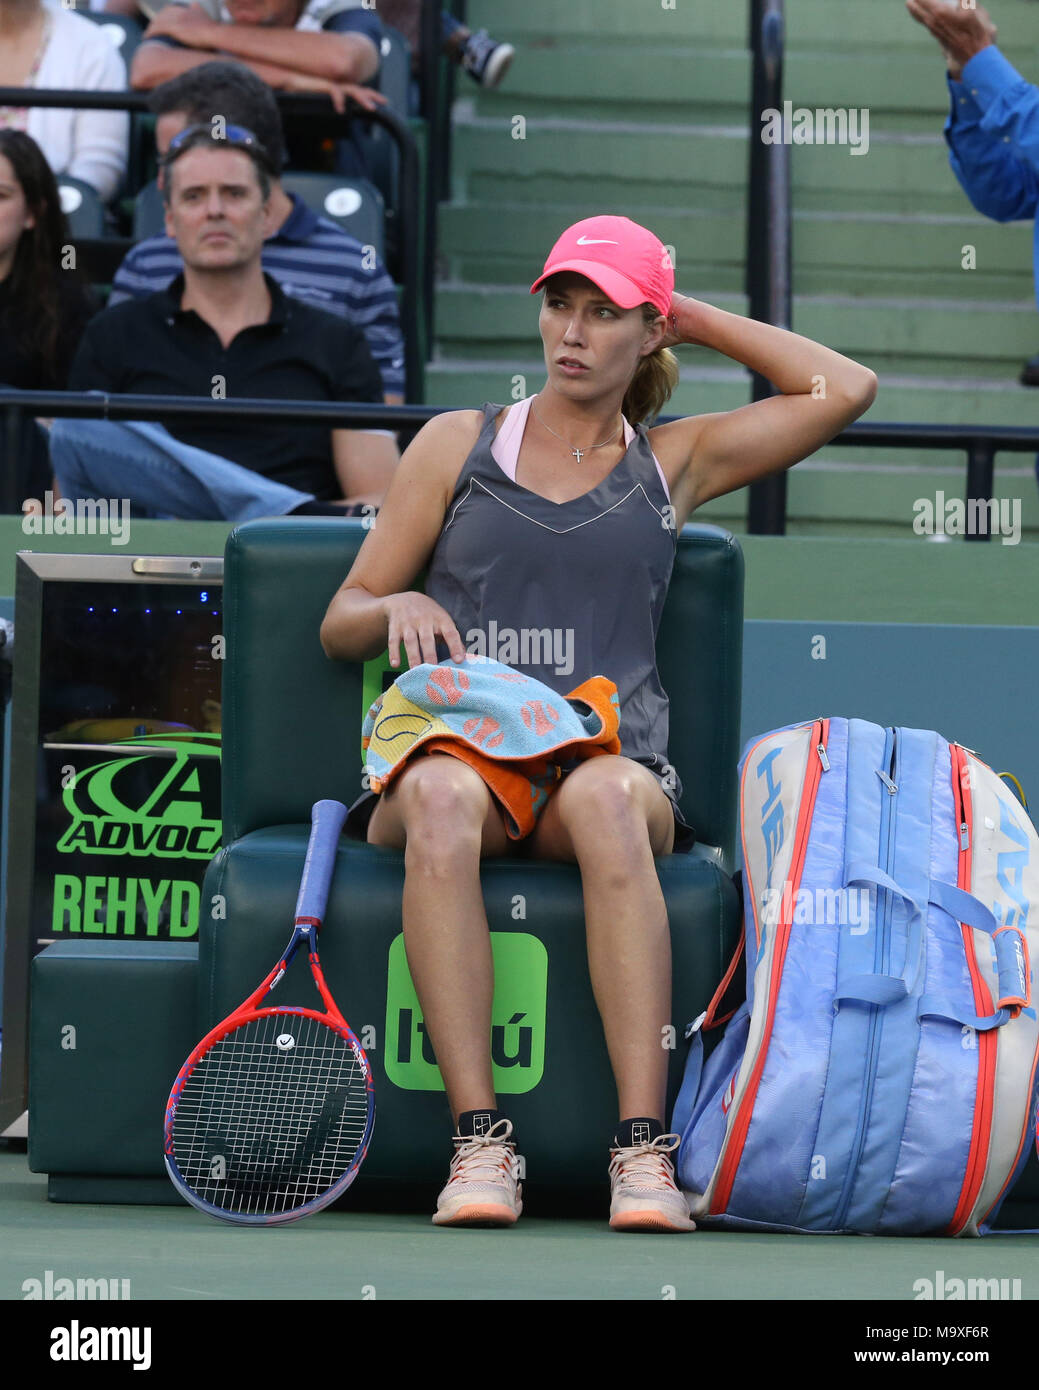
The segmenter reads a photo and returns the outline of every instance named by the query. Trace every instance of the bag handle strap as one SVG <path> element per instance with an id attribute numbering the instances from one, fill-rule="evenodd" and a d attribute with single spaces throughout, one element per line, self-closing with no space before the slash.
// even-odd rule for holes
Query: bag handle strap
<path id="1" fill-rule="evenodd" d="M 924 952 L 923 911 L 919 903 L 886 872 L 868 861 L 854 861 L 848 865 L 845 886 L 857 883 L 867 883 L 885 889 L 903 899 L 910 907 L 906 952 L 901 973 L 892 975 L 868 973 L 848 977 L 838 982 L 835 997 L 835 1005 L 845 1000 L 885 1005 L 903 1000 L 914 992 L 922 969 Z"/>
<path id="2" fill-rule="evenodd" d="M 952 885 L 933 882 L 930 891 L 932 900 L 955 919 L 987 934 L 992 938 L 996 956 L 998 997 L 994 1013 L 983 1018 L 960 1009 L 948 998 L 936 996 L 924 996 L 920 1001 L 918 1017 L 943 1017 L 981 1031 L 1001 1026 L 1031 1006 L 1031 972 L 1027 940 L 1019 927 L 1000 924 L 989 909 L 977 898 Z"/>
<path id="3" fill-rule="evenodd" d="M 919 1000 L 918 1017 L 942 1017 L 982 1031 L 1001 1026 L 1031 1005 L 1031 976 L 1027 942 L 1019 927 L 1000 925 L 990 910 L 978 898 L 953 885 L 933 880 L 928 886 L 926 903 L 938 906 L 956 920 L 991 936 L 996 954 L 999 996 L 994 1013 L 984 1018 L 959 1008 L 946 996 L 926 995 Z M 918 982 L 924 954 L 923 909 L 910 894 L 876 865 L 856 861 L 848 867 L 847 883 L 871 883 L 896 894 L 911 906 L 903 971 L 898 975 L 866 974 L 849 977 L 838 983 L 835 1001 L 849 999 L 883 1006 L 911 996 Z"/>
<path id="4" fill-rule="evenodd" d="M 700 1016 L 698 1026 L 705 1030 L 719 1026 L 732 1018 L 738 1005 L 719 1017 L 718 1011 L 744 953 L 746 944 L 746 927 L 745 919 L 741 925 L 740 936 L 729 965 L 704 1014 Z M 690 1036 L 689 1028 L 685 1036 Z"/>

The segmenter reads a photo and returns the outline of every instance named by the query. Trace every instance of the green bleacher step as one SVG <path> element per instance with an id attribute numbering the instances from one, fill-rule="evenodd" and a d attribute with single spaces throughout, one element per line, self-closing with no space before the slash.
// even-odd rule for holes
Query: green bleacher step
<path id="1" fill-rule="evenodd" d="M 515 201 L 525 182 L 536 179 L 539 200 L 567 202 L 579 197 L 593 207 L 608 204 L 615 190 L 657 206 L 708 197 L 710 207 L 730 207 L 742 199 L 747 166 L 746 133 L 725 128 L 659 127 L 648 133 L 623 120 L 606 129 L 597 122 L 532 118 L 522 127 L 513 127 L 508 121 L 476 119 L 455 126 L 456 160 L 466 171 L 465 186 L 469 200 Z M 851 145 L 804 145 L 791 147 L 791 194 L 795 207 L 850 211 L 963 214 L 966 198 L 950 168 L 943 139 L 939 135 L 909 139 L 879 136 L 871 141 L 867 155 L 854 155 Z M 523 135 L 513 139 L 514 128 Z"/>
<path id="2" fill-rule="evenodd" d="M 496 37 L 535 45 L 557 36 L 585 37 L 591 33 L 666 43 L 696 40 L 743 45 L 746 34 L 746 14 L 739 5 L 690 4 L 689 0 L 647 0 L 637 5 L 630 0 L 568 0 L 564 5 L 555 0 L 524 0 L 524 4 L 504 6 L 497 0 L 468 0 L 468 23 L 471 28 L 485 27 Z"/>
<path id="3" fill-rule="evenodd" d="M 702 44 L 653 48 L 620 40 L 584 40 L 553 40 L 523 51 L 512 66 L 508 82 L 494 91 L 475 95 L 475 109 L 482 118 L 562 114 L 605 121 L 623 119 L 642 123 L 698 121 L 746 124 L 751 87 L 751 55 L 748 50 L 706 47 Z M 783 96 L 793 111 L 799 109 L 867 112 L 869 131 L 940 132 L 951 105 L 945 64 L 935 44 L 933 51 L 789 51 L 785 61 Z M 1023 74 L 1034 76 L 1036 65 L 1034 45 L 1002 52 Z"/>
<path id="4" fill-rule="evenodd" d="M 747 34 L 747 6 L 743 4 L 709 4 L 702 0 L 569 0 L 525 0 L 522 5 L 503 6 L 499 0 L 468 0 L 468 22 L 471 28 L 486 27 L 495 37 L 534 44 L 559 36 L 613 35 L 619 38 L 677 43 L 699 40 L 704 43 L 745 45 Z M 858 0 L 855 5 L 836 6 L 832 0 L 785 0 L 787 46 L 793 49 L 807 47 L 840 51 L 879 48 L 933 52 L 937 46 L 924 29 L 909 16 L 902 5 L 886 0 Z M 1027 49 L 1035 40 L 1035 0 L 1001 0 L 993 18 L 998 22 L 1000 43 Z"/>
<path id="5" fill-rule="evenodd" d="M 541 388 L 545 379 L 544 357 L 532 355 L 531 345 L 527 344 L 526 356 L 510 361 L 489 364 L 485 355 L 434 361 L 427 368 L 428 398 L 436 404 L 453 408 L 475 408 L 487 400 L 507 404 Z M 668 410 L 679 415 L 738 408 L 750 398 L 745 375 L 738 371 L 719 371 L 701 378 L 680 382 Z"/>
<path id="6" fill-rule="evenodd" d="M 792 223 L 793 247 L 797 265 L 830 265 L 843 276 L 861 266 L 876 269 L 892 267 L 915 271 L 951 268 L 966 283 L 991 273 L 1020 274 L 1024 283 L 1031 284 L 1032 228 L 1025 223 L 999 224 L 969 210 L 959 216 L 933 217 L 892 214 L 795 211 Z M 586 215 L 586 208 L 577 202 L 531 204 L 515 201 L 493 205 L 457 202 L 442 207 L 439 217 L 439 248 L 445 255 L 494 254 L 521 259 L 533 248 L 549 245 L 562 229 Z M 691 253 L 699 260 L 744 264 L 745 213 L 743 206 L 725 210 L 662 205 L 646 209 L 624 194 L 610 204 L 613 213 L 645 219 L 665 244 L 675 247 L 675 264 L 678 271 Z M 962 265 L 964 246 L 974 246 L 975 270 L 966 270 Z M 508 237 L 502 235 L 503 222 L 507 222 Z"/>
<path id="7" fill-rule="evenodd" d="M 967 377 L 931 381 L 923 377 L 906 380 L 881 374 L 879 394 L 864 419 L 879 422 L 925 422 L 986 426 L 1035 427 L 1039 392 L 1010 380 L 986 382 Z M 434 360 L 428 367 L 429 399 L 437 404 L 454 408 L 472 408 L 489 399 L 505 403 L 540 389 L 545 379 L 544 357 L 529 351 L 521 358 L 489 364 L 485 356 Z M 733 409 L 751 400 L 747 374 L 738 368 L 719 368 L 720 357 L 712 355 L 713 369 L 697 371 L 683 365 L 682 376 L 666 410 L 670 414 L 682 415 Z M 935 459 L 934 451 L 912 451 L 914 457 Z M 886 448 L 878 453 L 883 457 L 895 452 Z"/>
<path id="8" fill-rule="evenodd" d="M 847 296 L 909 296 L 923 298 L 1031 302 L 1034 292 L 1031 264 L 1031 228 L 1023 224 L 998 224 L 974 214 L 929 218 L 921 216 L 799 211 L 793 218 L 793 281 L 800 294 L 840 293 Z M 492 207 L 481 203 L 457 203 L 443 207 L 440 217 L 440 249 L 452 281 L 500 284 L 522 282 L 562 229 L 586 215 L 587 208 L 571 201 L 563 205 L 512 203 Z M 745 212 L 742 207 L 726 211 L 640 208 L 626 195 L 610 203 L 610 211 L 648 221 L 667 246 L 673 246 L 680 288 L 710 299 L 713 293 L 737 293 L 744 283 Z M 975 269 L 964 269 L 965 247 L 972 250 Z M 509 226 L 508 238 L 502 236 L 503 220 Z"/>
<path id="9" fill-rule="evenodd" d="M 940 301 L 857 300 L 844 296 L 813 297 L 794 296 L 792 330 L 864 362 L 879 353 L 899 354 L 905 361 L 917 356 L 936 370 L 938 362 L 970 362 L 978 358 L 1011 363 L 1037 350 L 1039 330 L 1033 302 L 990 304 L 963 299 Z M 538 300 L 524 286 L 441 285 L 438 303 L 438 339 L 443 350 L 457 351 L 463 343 L 480 344 L 482 351 L 495 355 L 514 355 L 517 347 L 528 341 L 536 342 Z M 716 295 L 707 301 L 730 312 L 746 313 L 743 296 Z M 539 258 L 532 254 L 530 265 L 536 268 Z M 705 353 L 707 348 L 682 351 Z"/>
<path id="10" fill-rule="evenodd" d="M 527 268 L 543 257 L 559 234 L 568 226 L 587 215 L 587 209 L 576 203 L 562 205 L 515 202 L 492 207 L 480 203 L 448 205 L 441 210 L 439 225 L 439 248 L 445 256 L 497 256 L 503 266 L 511 262 L 525 269 L 515 278 L 520 279 Z M 698 265 L 743 266 L 744 219 L 742 209 L 718 212 L 709 209 L 683 210 L 663 207 L 647 211 L 625 196 L 610 203 L 611 212 L 649 222 L 664 244 L 674 248 L 673 262 L 679 274 L 694 256 Z M 503 224 L 508 226 L 508 235 L 503 235 Z"/>
<path id="11" fill-rule="evenodd" d="M 639 43 L 625 38 L 608 38 L 595 29 L 579 40 L 544 40 L 540 45 L 521 48 L 502 86 L 489 93 L 478 93 L 480 103 L 516 102 L 515 110 L 522 111 L 527 98 L 550 98 L 558 109 L 562 102 L 607 102 L 626 111 L 629 105 L 652 110 L 658 105 L 710 108 L 714 103 L 732 104 L 742 91 L 744 117 L 750 72 L 750 52 L 741 47 L 712 47 L 699 41 Z"/>
<path id="12" fill-rule="evenodd" d="M 653 200 L 666 205 L 684 201 L 691 188 L 742 189 L 746 173 L 746 130 L 688 124 L 645 131 L 632 122 L 617 120 L 609 124 L 563 118 L 532 118 L 521 127 L 504 117 L 457 122 L 454 131 L 454 157 L 459 168 L 464 167 L 470 181 L 475 174 L 488 173 L 513 179 L 527 179 L 541 175 L 561 175 L 580 182 L 591 180 L 621 188 L 630 180 L 665 184 L 672 196 Z M 546 201 L 568 201 L 547 194 Z M 598 201 L 608 194 L 604 187 Z"/>

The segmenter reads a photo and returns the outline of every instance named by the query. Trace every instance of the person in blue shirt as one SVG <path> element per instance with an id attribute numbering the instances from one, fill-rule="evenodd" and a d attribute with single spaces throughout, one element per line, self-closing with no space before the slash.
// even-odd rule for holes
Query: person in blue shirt
<path id="1" fill-rule="evenodd" d="M 984 7 L 961 8 L 940 0 L 906 0 L 908 12 L 934 35 L 946 56 L 951 107 L 944 129 L 952 169 L 974 207 L 984 215 L 1000 222 L 1034 219 L 1034 269 L 1037 299 L 1039 295 L 1039 118 L 1039 89 L 1022 77 L 996 46 L 997 29 Z M 1039 386 L 1039 354 L 1024 364 L 1020 379 L 1024 385 Z"/>

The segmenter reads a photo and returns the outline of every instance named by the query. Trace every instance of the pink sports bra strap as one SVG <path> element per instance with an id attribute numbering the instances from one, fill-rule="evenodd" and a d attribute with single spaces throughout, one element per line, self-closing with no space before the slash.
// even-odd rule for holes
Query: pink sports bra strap
<path id="1" fill-rule="evenodd" d="M 491 453 L 496 462 L 509 479 L 515 483 L 519 451 L 523 437 L 529 411 L 534 397 L 530 396 L 511 406 L 491 446 Z M 653 459 L 665 493 L 670 502 L 670 494 L 668 484 L 659 461 L 654 453 Z M 629 445 L 635 433 L 634 428 L 622 416 L 625 446 Z"/>

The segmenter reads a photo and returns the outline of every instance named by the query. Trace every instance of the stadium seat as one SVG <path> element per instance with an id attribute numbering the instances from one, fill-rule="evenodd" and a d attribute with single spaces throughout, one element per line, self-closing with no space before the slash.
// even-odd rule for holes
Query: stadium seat
<path id="1" fill-rule="evenodd" d="M 407 122 L 409 117 L 410 52 L 406 41 L 401 33 L 384 23 L 377 91 L 386 97 L 388 105 L 402 121 Z M 399 200 L 398 175 L 399 160 L 396 146 L 391 135 L 381 126 L 374 124 L 367 126 L 362 123 L 357 126 L 357 137 L 372 177 L 387 206 L 397 208 Z"/>
<path id="2" fill-rule="evenodd" d="M 105 234 L 106 224 L 104 205 L 92 186 L 76 178 L 62 174 L 57 177 L 61 208 L 66 218 L 70 236 L 75 240 L 100 238 Z"/>
<path id="3" fill-rule="evenodd" d="M 297 194 L 315 214 L 333 221 L 364 245 L 373 245 L 381 260 L 385 257 L 384 201 L 378 190 L 367 180 L 320 173 L 289 172 L 282 175 L 282 185 L 286 192 Z"/>
<path id="4" fill-rule="evenodd" d="M 131 236 L 135 242 L 165 234 L 165 218 L 163 198 L 156 181 L 152 180 L 143 186 L 134 199 Z"/>
<path id="5" fill-rule="evenodd" d="M 381 60 L 378 81 L 378 89 L 386 98 L 391 108 L 403 119 L 407 119 L 409 107 L 409 87 L 411 68 L 411 54 L 406 40 L 400 31 L 384 23 L 380 54 Z"/>
<path id="6" fill-rule="evenodd" d="M 359 664 L 327 661 L 317 640 L 321 617 L 366 534 L 362 522 L 281 519 L 240 525 L 228 539 L 225 570 L 228 658 L 224 674 L 223 845 L 206 874 L 199 939 L 200 1030 L 231 1010 L 267 969 L 288 932 L 304 858 L 311 804 L 324 797 L 353 800 L 360 784 L 360 717 L 373 688 L 380 689 L 382 662 Z M 593 1189 L 604 1180 L 605 1142 L 614 1119 L 615 1089 L 587 971 L 579 872 L 571 865 L 506 858 L 483 861 L 482 878 L 499 975 L 492 1042 L 497 1088 L 505 1096 L 530 1170 L 543 1190 Z M 739 932 L 739 898 L 729 871 L 733 846 L 740 709 L 743 564 L 737 542 L 716 527 L 692 526 L 682 533 L 658 644 L 661 675 L 672 701 L 672 755 L 685 783 L 683 810 L 702 840 L 692 853 L 658 860 L 658 873 L 669 910 L 674 964 L 674 1034 L 661 1041 L 671 1048 L 671 1095 L 677 1091 L 684 1059 L 683 1026 L 705 1008 L 724 970 Z M 378 1110 L 375 1137 L 358 1187 L 404 1201 L 444 1181 L 449 1113 L 438 1071 L 428 1053 L 403 950 L 400 914 L 404 855 L 343 837 L 322 942 L 322 959 L 332 992 L 371 1052 Z M 306 997 L 285 1002 L 306 1003 L 313 988 L 298 960 L 282 988 Z"/>

